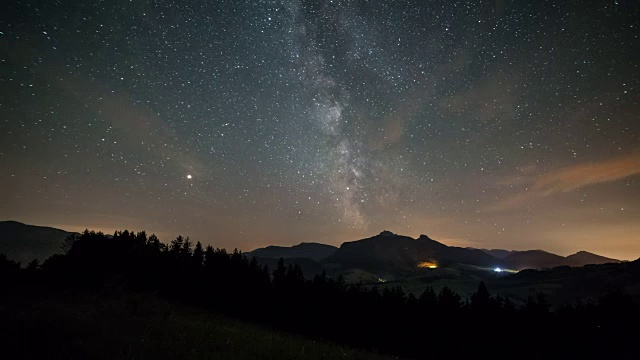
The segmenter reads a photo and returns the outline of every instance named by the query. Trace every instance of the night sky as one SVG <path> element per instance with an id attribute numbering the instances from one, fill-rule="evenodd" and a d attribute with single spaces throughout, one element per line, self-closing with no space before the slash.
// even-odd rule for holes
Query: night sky
<path id="1" fill-rule="evenodd" d="M 640 257 L 640 7 L 637 1 L 221 1 L 11 1 L 0 16 L 0 218 L 78 231 L 87 228 L 110 232 L 126 228 L 157 233 L 166 243 L 178 234 L 215 246 L 248 250 L 269 244 L 290 245 L 307 240 L 335 244 L 370 236 L 385 229 L 412 237 L 424 233 L 447 244 L 482 248 L 543 249 L 565 255 L 582 249 L 626 260 Z"/>

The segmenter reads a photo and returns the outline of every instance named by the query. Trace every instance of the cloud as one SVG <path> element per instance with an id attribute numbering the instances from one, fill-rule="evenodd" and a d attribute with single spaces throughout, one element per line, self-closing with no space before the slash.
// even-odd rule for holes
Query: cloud
<path id="1" fill-rule="evenodd" d="M 118 132 L 118 136 L 134 148 L 142 148 L 142 150 L 152 150 L 155 157 L 163 160 L 171 160 L 178 168 L 182 169 L 182 173 L 189 173 L 199 177 L 214 178 L 211 164 L 205 164 L 197 159 L 180 140 L 178 135 L 161 116 L 145 105 L 135 103 L 129 100 L 128 94 L 124 91 L 113 93 L 109 91 L 103 86 L 81 79 L 71 79 L 54 79 L 60 88 L 79 102 L 87 104 L 89 109 L 97 112 Z"/>
<path id="2" fill-rule="evenodd" d="M 507 198 L 495 204 L 488 206 L 484 211 L 492 212 L 496 212 L 515 209 L 520 208 L 524 206 L 530 202 L 534 197 L 535 193 L 531 192 L 526 192 L 522 193 L 519 193 L 513 196 Z"/>
<path id="3" fill-rule="evenodd" d="M 545 195 L 549 195 L 558 192 L 566 192 L 578 189 L 586 186 L 617 181 L 627 177 L 640 174 L 640 153 L 636 153 L 629 156 L 614 159 L 600 162 L 573 166 L 551 172 L 537 178 L 533 184 L 533 190 L 541 192 Z"/>
<path id="4" fill-rule="evenodd" d="M 640 151 L 632 154 L 603 161 L 576 165 L 557 169 L 541 175 L 536 175 L 530 171 L 523 171 L 519 174 L 506 177 L 496 183 L 503 185 L 523 187 L 524 191 L 516 194 L 488 207 L 485 211 L 502 211 L 520 208 L 530 203 L 536 199 L 558 193 L 564 193 L 594 185 L 615 182 L 636 175 L 640 175 Z"/>

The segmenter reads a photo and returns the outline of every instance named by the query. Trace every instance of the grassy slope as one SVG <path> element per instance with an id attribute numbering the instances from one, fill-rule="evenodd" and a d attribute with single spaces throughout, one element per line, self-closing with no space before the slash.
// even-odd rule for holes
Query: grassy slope
<path id="1" fill-rule="evenodd" d="M 553 279 L 545 279 L 545 281 L 532 282 L 524 281 L 505 281 L 506 273 L 495 273 L 492 269 L 467 265 L 456 264 L 445 267 L 420 270 L 394 281 L 377 284 L 381 288 L 388 286 L 401 286 L 404 290 L 413 293 L 417 298 L 429 286 L 433 287 L 437 293 L 445 286 L 449 287 L 464 299 L 470 297 L 478 288 L 480 281 L 484 281 L 493 295 L 498 294 L 509 297 L 517 305 L 522 305 L 529 295 L 535 296 L 540 290 L 549 296 L 561 290 L 562 286 L 559 282 Z M 573 296 L 570 301 L 576 300 Z"/>
<path id="2" fill-rule="evenodd" d="M 0 300 L 0 336 L 3 354 L 9 353 L 10 358 L 85 359 L 385 359 L 383 356 L 307 339 L 201 310 L 175 304 L 151 295 L 135 294 L 59 294 L 36 297 L 6 296 Z"/>
<path id="3" fill-rule="evenodd" d="M 491 269 L 457 264 L 435 269 L 427 269 L 415 272 L 396 281 L 379 284 L 379 286 L 400 286 L 417 296 L 421 294 L 427 286 L 433 286 L 437 293 L 443 286 L 448 286 L 464 298 L 469 297 L 477 290 L 480 281 L 484 281 L 491 293 L 508 297 L 515 303 L 519 305 L 523 304 L 529 295 L 534 296 L 539 292 L 545 293 L 552 305 L 560 305 L 573 302 L 578 298 L 587 299 L 595 299 L 604 294 L 610 289 L 619 288 L 634 297 L 636 301 L 640 301 L 640 284 L 637 279 L 640 278 L 640 263 L 590 265 L 574 268 L 562 267 L 541 271 L 526 271 L 512 275 L 505 273 L 496 273 Z"/>

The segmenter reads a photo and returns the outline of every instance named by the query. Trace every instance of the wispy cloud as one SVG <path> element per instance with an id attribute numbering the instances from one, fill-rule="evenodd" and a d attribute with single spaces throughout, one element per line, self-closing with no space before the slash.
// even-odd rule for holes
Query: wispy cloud
<path id="1" fill-rule="evenodd" d="M 599 162 L 579 165 L 569 167 L 545 174 L 537 178 L 533 185 L 533 189 L 541 192 L 547 195 L 558 192 L 567 192 L 587 186 L 597 184 L 617 181 L 627 177 L 640 174 L 640 153 L 636 153 L 625 157 Z"/>
<path id="2" fill-rule="evenodd" d="M 490 212 L 496 212 L 515 209 L 520 208 L 524 206 L 531 201 L 535 197 L 535 193 L 527 191 L 528 192 L 519 193 L 513 196 L 509 197 L 487 207 L 483 210 Z"/>
<path id="3" fill-rule="evenodd" d="M 59 87 L 79 101 L 89 104 L 89 109 L 99 112 L 104 119 L 108 121 L 112 127 L 118 131 L 121 138 L 134 148 L 140 148 L 144 151 L 151 151 L 156 158 L 170 160 L 180 168 L 184 174 L 190 173 L 200 178 L 213 178 L 211 164 L 204 164 L 191 154 L 180 140 L 178 135 L 161 116 L 145 105 L 137 104 L 129 100 L 126 93 L 114 94 L 98 84 L 93 83 L 87 80 L 77 79 L 62 79 L 54 79 Z"/>
<path id="4" fill-rule="evenodd" d="M 523 191 L 488 207 L 486 211 L 501 211 L 513 209 L 523 206 L 537 198 L 548 196 L 557 193 L 568 192 L 593 185 L 618 181 L 634 175 L 640 175 L 640 151 L 632 154 L 603 161 L 576 165 L 561 168 L 539 175 L 527 171 L 515 176 L 509 176 L 498 183 L 502 184 L 517 185 L 523 187 Z"/>

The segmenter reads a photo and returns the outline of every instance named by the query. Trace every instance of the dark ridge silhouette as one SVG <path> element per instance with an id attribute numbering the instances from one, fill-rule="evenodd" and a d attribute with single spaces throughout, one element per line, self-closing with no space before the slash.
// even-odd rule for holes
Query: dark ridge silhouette
<path id="1" fill-rule="evenodd" d="M 567 266 L 578 267 L 593 264 L 619 263 L 620 260 L 605 257 L 584 251 L 579 251 L 578 253 L 565 257 L 540 250 L 531 250 L 529 251 L 512 251 L 511 254 L 504 258 L 503 261 L 506 267 L 516 270 L 531 269 L 547 269 L 560 266 Z"/>
<path id="2" fill-rule="evenodd" d="M 437 291 L 430 286 L 418 296 L 392 284 L 381 287 L 346 284 L 341 278 L 333 279 L 323 272 L 307 280 L 300 265 L 279 260 L 271 269 L 235 250 L 231 253 L 179 236 L 166 245 L 153 235 L 125 230 L 112 236 L 86 231 L 69 241 L 66 253 L 51 256 L 42 265 L 34 264 L 23 270 L 5 256 L 0 256 L 0 277 L 5 291 L 15 297 L 25 292 L 40 291 L 41 302 L 49 298 L 47 292 L 63 290 L 67 293 L 88 292 L 144 292 L 281 329 L 288 332 L 409 358 L 474 357 L 485 345 L 500 341 L 500 352 L 492 352 L 493 358 L 513 358 L 513 353 L 524 359 L 546 358 L 550 353 L 559 358 L 634 357 L 635 342 L 640 332 L 634 325 L 640 320 L 640 309 L 630 294 L 640 283 L 640 261 L 616 264 L 591 265 L 580 268 L 561 267 L 546 271 L 524 271 L 508 278 L 530 278 L 533 282 L 544 278 L 544 274 L 567 276 L 581 273 L 575 286 L 582 288 L 595 282 L 601 291 L 554 308 L 546 292 L 531 294 L 521 306 L 506 297 L 492 293 L 486 283 L 480 282 L 476 291 L 465 299 L 448 286 L 444 286 Z M 362 247 L 374 251 L 375 257 L 383 257 L 382 250 L 391 248 L 391 266 L 412 259 L 406 248 L 414 246 L 454 253 L 467 249 L 449 248 L 424 236 L 416 240 L 384 232 L 376 237 L 342 245 L 347 249 Z M 31 330 L 27 329 L 7 345 L 24 351 L 25 340 Z M 137 312 L 138 305 L 132 304 L 133 308 L 117 316 L 142 319 L 145 315 Z M 58 348 L 59 344 L 44 343 L 39 347 L 45 354 Z M 53 321 L 57 330 L 65 325 L 65 318 Z M 455 256 L 475 256 L 481 250 L 472 250 Z M 0 326 L 2 338 L 15 334 Z M 0 303 L 0 311 L 10 311 L 11 305 Z M 68 338 L 76 346 L 82 346 L 82 339 Z M 29 317 L 47 319 L 48 314 L 34 314 Z M 87 332 L 100 324 L 85 323 Z M 176 341 L 183 342 L 190 334 L 183 334 Z"/>
<path id="3" fill-rule="evenodd" d="M 529 269 L 535 269 L 552 268 L 557 266 L 566 265 L 566 258 L 561 256 L 540 250 L 530 250 L 526 251 L 515 251 L 503 259 L 502 260 L 507 268 L 516 270 Z"/>
<path id="4" fill-rule="evenodd" d="M 572 266 L 583 266 L 591 264 L 619 263 L 620 260 L 604 257 L 599 255 L 584 251 L 580 251 L 575 254 L 567 256 L 566 261 L 567 265 Z"/>
<path id="5" fill-rule="evenodd" d="M 588 252 L 584 251 L 580 251 L 575 254 L 565 257 L 541 250 L 515 251 L 500 249 L 479 249 L 503 261 L 504 266 L 514 270 L 533 269 L 540 269 L 551 268 L 559 266 L 567 266 L 578 267 L 593 264 L 619 263 L 620 260 L 609 258 Z"/>
<path id="6" fill-rule="evenodd" d="M 513 253 L 513 251 L 501 249 L 478 249 L 480 250 L 499 259 L 503 259 Z"/>
<path id="7" fill-rule="evenodd" d="M 500 260 L 480 250 L 449 246 L 443 244 L 432 239 L 425 235 L 421 235 L 417 240 L 418 244 L 418 250 L 421 261 L 426 261 L 429 259 L 435 259 L 443 265 L 455 263 L 474 265 L 488 267 L 493 267 L 501 265 Z"/>
<path id="8" fill-rule="evenodd" d="M 591 299 L 601 296 L 612 289 L 625 289 L 635 300 L 640 301 L 640 259 L 630 262 L 591 264 L 580 267 L 561 266 L 546 270 L 537 270 L 529 269 L 501 278 L 500 281 L 507 285 L 522 284 L 519 286 L 526 286 L 526 284 L 549 284 L 558 289 L 552 293 L 550 299 L 554 305 L 573 301 L 577 298 Z"/>
<path id="9" fill-rule="evenodd" d="M 248 252 L 248 256 L 255 256 L 263 263 L 273 264 L 273 259 L 301 259 L 296 261 L 302 265 L 305 274 L 310 275 L 318 273 L 324 269 L 331 272 L 338 268 L 344 271 L 352 269 L 361 269 L 379 274 L 393 274 L 414 270 L 417 264 L 424 261 L 434 261 L 440 265 L 459 264 L 466 264 L 487 267 L 504 267 L 515 270 L 551 268 L 564 265 L 573 266 L 618 262 L 620 261 L 584 251 L 565 257 L 539 250 L 521 251 L 513 251 L 498 249 L 491 250 L 448 246 L 423 235 L 416 240 L 385 230 L 376 236 L 370 238 L 343 243 L 340 247 L 317 243 L 303 243 L 289 247 L 277 246 L 269 246 Z M 42 261 L 52 255 L 60 252 L 60 246 L 67 237 L 77 234 L 58 229 L 23 224 L 15 221 L 1 221 L 0 226 L 0 252 L 24 265 L 35 259 Z M 312 259 L 313 263 L 302 259 Z M 322 268 L 318 263 L 325 264 Z"/>
<path id="10" fill-rule="evenodd" d="M 330 245 L 310 242 L 310 243 L 304 242 L 290 247 L 278 246 L 268 246 L 264 248 L 259 248 L 246 253 L 245 254 L 250 257 L 254 256 L 258 258 L 270 259 L 289 258 L 300 258 L 298 259 L 307 258 L 319 262 L 325 259 L 336 251 L 337 247 Z"/>
<path id="11" fill-rule="evenodd" d="M 370 238 L 343 243 L 337 251 L 326 259 L 324 263 L 330 263 L 338 265 L 343 269 L 358 268 L 373 272 L 394 274 L 399 272 L 415 270 L 419 263 L 431 261 L 435 262 L 439 265 L 446 265 L 454 263 L 458 263 L 490 267 L 501 265 L 500 260 L 479 250 L 448 246 L 432 239 L 425 235 L 421 235 L 418 239 L 394 234 L 388 231 L 384 231 L 378 235 Z"/>
<path id="12" fill-rule="evenodd" d="M 24 265 L 35 259 L 43 261 L 52 255 L 61 252 L 61 246 L 65 238 L 76 233 L 74 233 L 54 228 L 30 225 L 25 224 L 15 221 L 0 221 L 0 253 L 4 253 L 10 258 Z"/>
<path id="13" fill-rule="evenodd" d="M 343 269 L 358 268 L 377 273 L 394 273 L 398 271 L 404 271 L 415 269 L 418 261 L 416 242 L 413 238 L 394 234 L 388 231 L 384 231 L 375 236 L 361 240 L 343 243 L 332 255 L 325 259 L 325 263 L 334 264 L 339 266 Z"/>
<path id="14" fill-rule="evenodd" d="M 378 235 L 370 238 L 345 243 L 332 255 L 326 259 L 324 263 L 335 263 L 345 269 L 352 268 L 361 268 L 368 271 L 392 273 L 414 269 L 417 263 L 428 261 L 434 261 L 440 265 L 459 264 L 465 264 L 491 268 L 498 267 L 503 267 L 514 270 L 552 268 L 558 266 L 583 266 L 589 264 L 599 264 L 619 261 L 583 251 L 573 255 L 565 257 L 540 250 L 518 251 L 511 251 L 499 249 L 486 250 L 448 246 L 423 235 L 415 240 L 410 237 L 395 234 L 389 231 L 384 231 Z"/>

